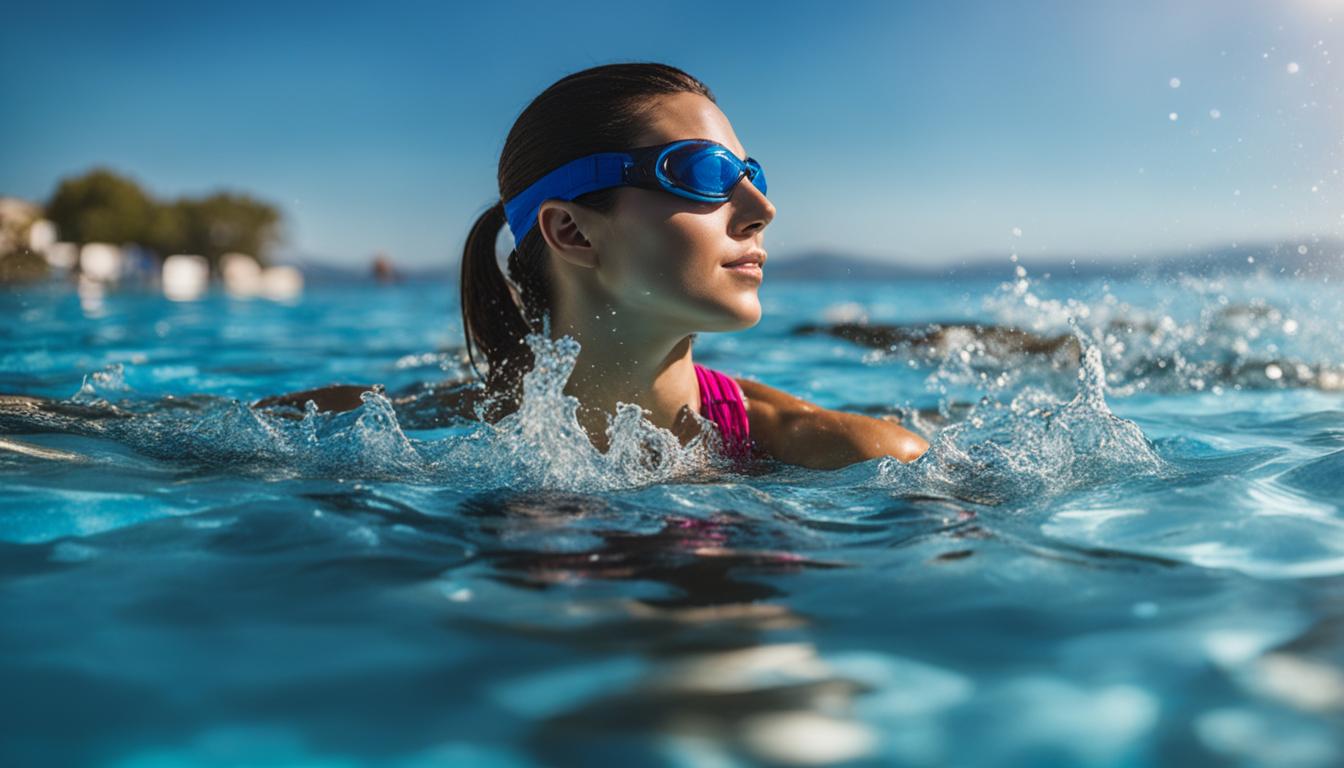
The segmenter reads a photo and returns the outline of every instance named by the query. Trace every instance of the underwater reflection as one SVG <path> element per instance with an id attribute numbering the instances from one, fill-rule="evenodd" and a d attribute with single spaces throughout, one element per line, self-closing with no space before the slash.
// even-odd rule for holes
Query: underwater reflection
<path id="1" fill-rule="evenodd" d="M 493 629 L 524 634 L 605 657 L 625 656 L 632 671 L 589 695 L 566 698 L 565 705 L 536 719 L 526 740 L 529 749 L 547 765 L 639 764 L 740 759 L 779 765 L 819 765 L 869 755 L 878 743 L 877 733 L 851 715 L 852 701 L 871 686 L 832 671 L 808 637 L 809 618 L 785 606 L 781 575 L 845 566 L 789 552 L 784 542 L 762 541 L 761 523 L 727 510 L 700 517 L 662 514 L 649 531 L 619 527 L 613 500 L 581 494 L 533 492 L 513 495 L 481 495 L 465 501 L 460 510 L 496 543 L 479 551 L 495 581 L 523 590 L 574 589 L 569 610 L 591 611 L 601 618 L 575 626 L 565 622 L 502 625 L 488 618 L 479 620 Z M 584 586 L 606 582 L 643 583 L 662 588 L 657 596 L 584 600 Z M 579 523 L 582 528 L 587 545 L 548 552 L 555 540 L 535 535 L 549 530 L 561 538 Z M 515 690 L 533 690 L 545 680 L 511 684 Z"/>

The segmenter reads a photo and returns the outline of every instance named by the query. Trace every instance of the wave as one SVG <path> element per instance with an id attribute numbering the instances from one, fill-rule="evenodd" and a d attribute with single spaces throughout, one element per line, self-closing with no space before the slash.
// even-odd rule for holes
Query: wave
<path id="1" fill-rule="evenodd" d="M 448 418 L 447 434 L 416 438 L 408 436 L 393 401 L 379 389 L 363 393 L 361 406 L 346 413 L 320 413 L 312 403 L 298 420 L 277 409 L 256 409 L 236 400 L 208 396 L 143 398 L 126 386 L 124 368 L 118 364 L 87 376 L 78 392 L 67 402 L 28 397 L 0 398 L 0 428 L 8 433 L 61 432 L 111 438 L 155 459 L 231 469 L 273 479 L 300 476 L 339 476 L 452 484 L 457 487 L 602 491 L 698 477 L 728 470 L 729 465 L 721 453 L 721 439 L 712 423 L 694 414 L 702 430 L 684 446 L 670 431 L 651 424 L 637 405 L 622 403 L 608 419 L 606 453 L 597 450 L 577 420 L 578 399 L 562 393 L 580 348 L 570 337 L 551 341 L 535 335 L 529 339 L 538 363 L 524 378 L 524 397 L 520 409 L 496 423 Z"/>
<path id="2" fill-rule="evenodd" d="M 720 436 L 711 423 L 699 418 L 703 430 L 684 447 L 671 432 L 649 423 L 638 406 L 622 403 L 607 423 L 608 451 L 597 451 L 576 418 L 578 401 L 563 391 L 581 347 L 570 337 L 551 341 L 534 335 L 529 340 L 538 364 L 525 377 L 522 407 L 495 424 L 469 420 L 419 436 L 408 435 L 395 404 L 381 391 L 365 392 L 360 407 L 347 413 L 320 413 L 312 403 L 300 418 L 287 417 L 281 410 L 251 408 L 239 401 L 213 397 L 146 399 L 126 388 L 124 371 L 116 366 L 90 375 L 69 402 L 14 397 L 0 402 L 0 427 L 8 432 L 61 431 L 110 438 L 154 459 L 229 469 L 267 479 L 335 476 L 449 485 L 466 490 L 501 488 L 599 492 L 670 482 L 696 482 L 733 475 L 720 450 Z M 914 426 L 934 438 L 926 456 L 908 466 L 890 458 L 871 461 L 845 476 L 850 481 L 917 495 L 941 495 L 990 503 L 1064 491 L 1125 473 L 1160 471 L 1161 463 L 1137 426 L 1112 414 L 1105 402 L 1105 374 L 1099 350 L 1080 337 L 1074 343 L 1084 350 L 1074 397 L 1062 403 L 1046 390 L 1027 388 L 1008 401 L 985 399 L 940 428 L 913 415 Z M 767 461 L 767 472 L 784 468 Z"/>
<path id="3" fill-rule="evenodd" d="M 1082 338 L 1101 349 L 1109 362 L 1106 384 L 1111 395 L 1123 397 L 1145 392 L 1164 394 L 1253 390 L 1309 389 L 1324 392 L 1344 392 L 1344 366 L 1332 353 L 1341 347 L 1340 328 L 1315 311 L 1290 310 L 1258 296 L 1238 303 L 1227 297 L 1225 284 L 1188 278 L 1177 287 L 1177 295 L 1154 308 L 1136 307 L 1104 292 L 1100 301 L 1043 299 L 1020 266 L 1017 279 L 986 300 L 984 308 L 997 317 L 997 322 L 870 323 L 860 310 L 845 306 L 846 321 L 800 324 L 791 329 L 794 335 L 826 335 L 874 349 L 865 363 L 917 365 L 930 370 L 930 385 L 965 385 L 998 393 L 1035 384 L 1063 392 L 1082 361 Z M 1199 308 L 1197 316 L 1177 320 L 1181 301 Z M 1199 302 L 1189 302 L 1190 293 L 1203 296 Z"/>

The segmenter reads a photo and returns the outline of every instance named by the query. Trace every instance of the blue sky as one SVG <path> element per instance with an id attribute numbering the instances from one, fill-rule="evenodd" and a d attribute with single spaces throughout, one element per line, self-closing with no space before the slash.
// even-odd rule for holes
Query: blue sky
<path id="1" fill-rule="evenodd" d="M 285 210 L 289 253 L 355 266 L 382 249 L 400 263 L 427 266 L 455 263 L 471 221 L 494 197 L 497 156 L 514 118 L 538 92 L 568 72 L 612 61 L 657 60 L 680 66 L 708 83 L 745 146 L 767 169 L 778 214 L 765 239 L 773 258 L 819 248 L 872 257 L 932 263 L 1002 253 L 1108 257 L 1253 239 L 1340 235 L 1344 230 L 1344 68 L 1344 3 L 1337 0 L 1133 0 L 1126 2 L 573 2 L 562 3 L 29 3 L 8 8 L 0 34 L 0 192 L 43 201 L 61 178 L 104 164 L 131 175 L 158 196 L 237 188 L 275 202 Z"/>

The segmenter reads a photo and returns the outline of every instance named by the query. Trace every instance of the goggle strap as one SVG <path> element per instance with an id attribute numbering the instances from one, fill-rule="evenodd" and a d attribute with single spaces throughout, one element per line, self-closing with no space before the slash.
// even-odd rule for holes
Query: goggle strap
<path id="1" fill-rule="evenodd" d="M 521 241 L 535 223 L 540 205 L 548 199 L 572 200 L 586 193 L 617 186 L 623 184 L 625 164 L 631 160 L 629 154 L 618 152 L 592 154 L 576 159 L 549 172 L 505 204 L 506 217 L 516 243 Z"/>

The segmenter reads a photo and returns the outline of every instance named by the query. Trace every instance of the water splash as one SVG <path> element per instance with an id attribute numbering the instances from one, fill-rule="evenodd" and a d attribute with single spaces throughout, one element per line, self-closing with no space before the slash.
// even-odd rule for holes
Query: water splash
<path id="1" fill-rule="evenodd" d="M 534 355 L 534 367 L 524 375 L 521 407 L 495 424 L 483 423 L 474 434 L 450 447 L 435 465 L 446 470 L 467 467 L 493 475 L 499 483 L 525 489 L 602 490 L 631 487 L 694 477 L 701 472 L 728 468 L 722 452 L 722 440 L 713 423 L 693 413 L 701 431 L 684 446 L 669 430 L 652 425 L 638 405 L 618 402 L 616 416 L 607 415 L 607 452 L 596 450 L 577 417 L 578 399 L 563 392 L 580 352 L 580 343 L 568 336 L 552 341 L 539 334 L 531 334 L 526 339 Z"/>
<path id="2" fill-rule="evenodd" d="M 85 405 L 105 405 L 112 399 L 118 399 L 125 396 L 130 390 L 125 381 L 124 366 L 120 363 L 114 363 L 99 371 L 85 375 L 80 388 L 71 398 L 72 402 Z"/>
<path id="3" fill-rule="evenodd" d="M 88 376 L 72 401 L 107 414 L 103 421 L 88 420 L 81 432 L 105 434 L 151 457 L 232 468 L 271 479 L 300 476 L 338 476 L 451 484 L 465 489 L 501 487 L 585 491 L 611 490 L 704 476 L 730 469 L 716 425 L 697 414 L 691 414 L 701 431 L 684 446 L 672 432 L 651 423 L 639 405 L 618 402 L 615 415 L 607 414 L 607 451 L 598 451 L 577 418 L 578 399 L 564 393 L 581 345 L 569 336 L 553 341 L 537 333 L 527 338 L 537 362 L 523 377 L 523 401 L 516 411 L 494 424 L 473 421 L 452 434 L 419 440 L 406 435 L 393 404 L 379 387 L 362 394 L 360 407 L 345 413 L 321 413 L 310 400 L 300 418 L 281 410 L 257 410 L 241 402 L 212 397 L 153 399 L 140 396 L 125 384 L 125 372 L 120 364 Z"/>
<path id="4" fill-rule="evenodd" d="M 1049 388 L 1064 397 L 1082 353 L 1072 337 L 1080 330 L 1111 361 L 1106 378 L 1111 396 L 1125 397 L 1144 392 L 1167 393 L 1306 388 L 1327 392 L 1344 391 L 1344 367 L 1334 360 L 1321 358 L 1322 351 L 1338 348 L 1341 328 L 1333 320 L 1342 307 L 1318 304 L 1293 309 L 1292 287 L 1265 277 L 1231 285 L 1226 279 L 1183 276 L 1164 286 L 1149 286 L 1160 300 L 1142 307 L 1124 300 L 1103 280 L 1098 295 L 1051 297 L 1049 281 L 1033 280 L 1019 264 L 1013 277 L 982 303 L 997 324 L 932 324 L 924 326 L 871 326 L 863 334 L 847 328 L 830 328 L 827 332 L 878 348 L 864 358 L 868 364 L 915 361 L 929 367 L 926 387 L 946 397 L 969 392 L 999 394 L 1034 386 Z"/>
<path id="5" fill-rule="evenodd" d="M 938 493 L 985 503 L 1001 503 L 1051 497 L 1072 490 L 1139 475 L 1156 475 L 1165 465 L 1137 425 L 1112 413 L 1105 400 L 1106 376 L 1100 350 L 1081 333 L 1076 336 L 1083 350 L 1074 397 L 1062 405 L 1046 390 L 1028 386 L 1007 402 L 985 396 L 962 420 L 939 430 L 925 456 L 909 466 L 888 458 L 881 461 L 874 484 L 908 494 Z"/>

